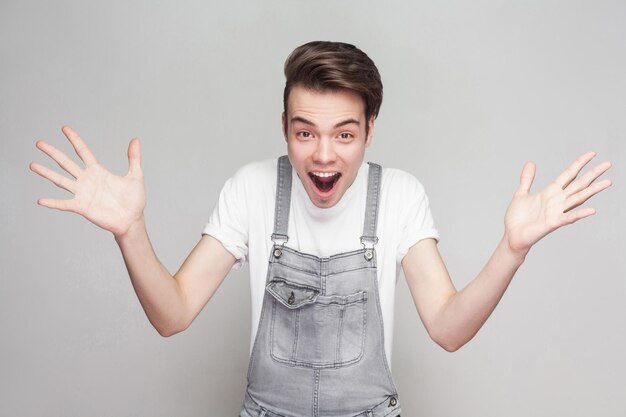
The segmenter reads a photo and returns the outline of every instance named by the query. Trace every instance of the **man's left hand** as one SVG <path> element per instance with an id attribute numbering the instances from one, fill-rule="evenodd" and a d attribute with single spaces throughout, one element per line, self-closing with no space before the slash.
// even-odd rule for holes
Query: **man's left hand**
<path id="1" fill-rule="evenodd" d="M 533 162 L 527 162 L 523 168 L 520 180 L 520 184 L 505 214 L 505 237 L 509 247 L 513 252 L 525 256 L 532 246 L 546 235 L 559 228 L 594 214 L 596 210 L 588 207 L 574 210 L 590 198 L 612 185 L 608 178 L 594 184 L 595 180 L 611 167 L 611 163 L 607 161 L 603 162 L 583 175 L 577 178 L 582 169 L 596 156 L 596 152 L 587 152 L 579 157 L 549 185 L 536 194 L 530 194 L 530 189 L 535 176 L 536 167 Z"/>

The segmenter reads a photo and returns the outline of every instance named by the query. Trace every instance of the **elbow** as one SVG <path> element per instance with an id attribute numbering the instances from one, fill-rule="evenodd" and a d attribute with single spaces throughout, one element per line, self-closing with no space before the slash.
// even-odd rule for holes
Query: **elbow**
<path id="1" fill-rule="evenodd" d="M 160 336 L 167 338 L 176 334 L 180 332 L 170 329 L 160 328 L 156 328 L 156 329 Z"/>
<path id="2" fill-rule="evenodd" d="M 441 341 L 439 341 L 435 340 L 436 343 L 446 351 L 449 352 L 455 352 L 461 348 L 464 344 L 462 343 L 457 343 L 446 341 L 447 342 Z"/>
<path id="3" fill-rule="evenodd" d="M 428 332 L 432 340 L 447 352 L 455 352 L 465 345 L 466 341 L 459 340 L 451 335 L 439 334 L 432 332 Z"/>
<path id="4" fill-rule="evenodd" d="M 159 326 L 153 325 L 161 337 L 167 338 L 184 331 L 185 330 L 189 327 L 189 324 L 185 324 L 183 325 L 179 325 Z"/>

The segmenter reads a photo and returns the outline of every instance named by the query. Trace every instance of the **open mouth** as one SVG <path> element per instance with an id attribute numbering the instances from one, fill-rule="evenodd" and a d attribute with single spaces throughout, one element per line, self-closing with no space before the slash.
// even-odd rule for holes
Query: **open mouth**
<path id="1" fill-rule="evenodd" d="M 341 176 L 341 174 L 337 172 L 309 172 L 308 174 L 311 179 L 316 187 L 320 192 L 325 193 L 329 192 L 334 186 L 338 180 Z"/>

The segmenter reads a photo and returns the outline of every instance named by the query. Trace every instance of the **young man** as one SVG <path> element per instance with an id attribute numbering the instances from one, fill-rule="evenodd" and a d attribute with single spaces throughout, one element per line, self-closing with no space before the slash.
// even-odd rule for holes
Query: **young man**
<path id="1" fill-rule="evenodd" d="M 593 208 L 574 209 L 611 184 L 609 180 L 593 182 L 611 166 L 607 161 L 576 178 L 595 153 L 582 154 L 556 180 L 538 194 L 529 194 L 535 171 L 534 163 L 525 164 L 519 185 L 506 212 L 504 235 L 490 259 L 472 282 L 461 291 L 456 291 L 436 247 L 438 237 L 422 185 L 406 172 L 363 163 L 365 151 L 372 141 L 374 126 L 382 100 L 382 86 L 377 69 L 369 57 L 352 45 L 330 42 L 312 42 L 296 48 L 285 64 L 283 129 L 289 156 L 248 164 L 227 181 L 201 239 L 176 274 L 172 277 L 155 256 L 146 232 L 143 214 L 145 200 L 138 139 L 133 139 L 128 147 L 129 171 L 125 177 L 114 176 L 101 166 L 76 132 L 66 126 L 62 129 L 85 164 L 83 169 L 51 145 L 39 140 L 37 146 L 77 180 L 73 181 L 33 162 L 30 169 L 76 195 L 72 200 L 39 199 L 42 206 L 76 212 L 101 227 L 112 232 L 121 249 L 133 286 L 150 321 L 161 335 L 169 336 L 186 329 L 213 295 L 231 268 L 250 262 L 253 321 L 247 391 L 241 416 L 391 416 L 400 416 L 400 404 L 390 371 L 394 292 L 396 280 L 402 267 L 419 314 L 432 339 L 448 351 L 455 351 L 472 338 L 492 312 L 532 245 L 553 230 L 593 214 Z"/>

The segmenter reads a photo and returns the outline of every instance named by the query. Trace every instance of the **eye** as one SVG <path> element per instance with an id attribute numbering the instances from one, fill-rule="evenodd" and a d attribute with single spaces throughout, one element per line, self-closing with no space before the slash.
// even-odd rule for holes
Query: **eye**
<path id="1" fill-rule="evenodd" d="M 351 133 L 347 132 L 343 132 L 338 136 L 343 140 L 350 140 L 354 137 Z"/>
<path id="2" fill-rule="evenodd" d="M 312 136 L 310 132 L 306 131 L 300 131 L 299 133 L 298 131 L 296 135 L 301 138 L 310 138 Z"/>

